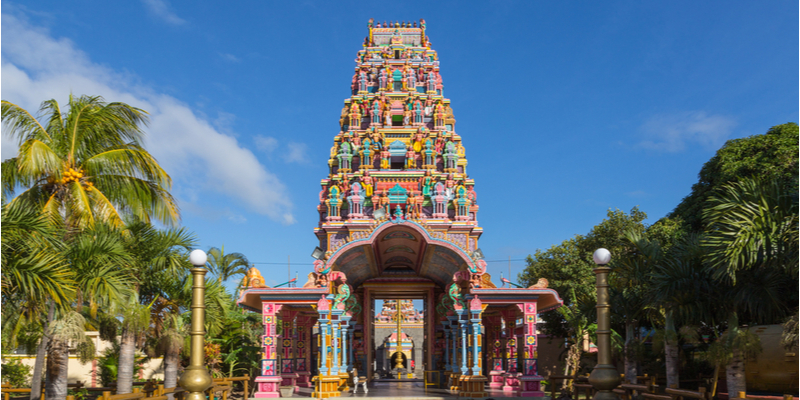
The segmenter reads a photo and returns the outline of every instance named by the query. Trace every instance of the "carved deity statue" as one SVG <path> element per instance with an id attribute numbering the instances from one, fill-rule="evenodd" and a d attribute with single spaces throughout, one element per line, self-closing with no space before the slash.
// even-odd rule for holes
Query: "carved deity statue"
<path id="1" fill-rule="evenodd" d="M 406 153 L 406 168 L 409 169 L 416 169 L 416 154 L 413 148 L 410 144 Z"/>
<path id="2" fill-rule="evenodd" d="M 373 194 L 373 183 L 374 179 L 369 175 L 369 171 L 364 171 L 364 175 L 359 179 L 361 183 L 364 188 L 366 197 L 371 197 Z"/>
<path id="3" fill-rule="evenodd" d="M 390 154 L 388 146 L 384 146 L 383 151 L 381 151 L 381 168 L 382 170 L 386 170 L 390 169 L 390 164 L 389 160 L 390 158 Z"/>

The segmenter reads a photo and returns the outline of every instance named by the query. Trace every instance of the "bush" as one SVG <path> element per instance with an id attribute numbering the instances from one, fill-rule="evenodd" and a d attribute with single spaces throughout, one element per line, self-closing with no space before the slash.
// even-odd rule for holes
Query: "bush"
<path id="1" fill-rule="evenodd" d="M 15 388 L 29 387 L 32 367 L 25 365 L 18 359 L 14 359 L 2 365 L 0 373 L 2 376 L 2 382 L 10 385 Z"/>

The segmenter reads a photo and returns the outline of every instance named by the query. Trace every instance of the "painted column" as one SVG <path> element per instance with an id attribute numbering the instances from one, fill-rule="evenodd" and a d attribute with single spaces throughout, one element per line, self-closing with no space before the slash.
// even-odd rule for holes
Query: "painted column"
<path id="1" fill-rule="evenodd" d="M 329 375 L 329 370 L 327 365 L 329 341 L 328 334 L 330 323 L 329 314 L 330 316 L 330 303 L 323 297 L 318 303 L 318 311 L 320 315 L 319 320 L 319 332 L 320 342 L 318 347 L 321 351 L 321 356 L 318 361 L 319 365 L 318 369 L 320 373 L 320 376 L 325 376 Z"/>
<path id="2" fill-rule="evenodd" d="M 268 398 L 279 397 L 279 386 L 282 379 L 277 371 L 277 344 L 278 338 L 276 326 L 277 320 L 277 315 L 280 310 L 281 306 L 273 303 L 268 303 L 264 302 L 262 305 L 262 320 L 264 327 L 264 335 L 262 336 L 263 356 L 261 363 L 261 375 L 255 379 L 257 386 L 257 390 L 253 397 L 260 398 Z"/>
<path id="3" fill-rule="evenodd" d="M 472 352 L 473 356 L 472 359 L 473 363 L 472 370 L 472 375 L 476 376 L 481 375 L 482 371 L 481 339 L 482 337 L 482 321 L 481 317 L 482 309 L 482 303 L 476 295 L 470 302 L 470 310 L 473 335 Z"/>
<path id="4" fill-rule="evenodd" d="M 331 344 L 333 354 L 331 372 L 330 370 L 330 375 L 334 376 L 338 376 L 341 365 L 340 351 L 341 339 L 340 319 L 343 313 L 343 310 L 333 309 L 331 312 L 331 325 L 332 329 Z"/>
<path id="5" fill-rule="evenodd" d="M 465 376 L 469 371 L 467 364 L 468 339 L 468 335 L 467 331 L 469 322 L 466 318 L 467 310 L 456 310 L 459 315 L 459 320 L 461 332 L 461 364 L 460 373 Z"/>
<path id="6" fill-rule="evenodd" d="M 489 371 L 490 387 L 494 389 L 501 389 L 505 382 L 503 364 L 503 351 L 502 324 L 502 316 L 499 315 L 486 317 L 488 329 L 487 335 L 489 335 L 489 345 L 490 347 L 488 356 L 491 363 L 491 370 Z"/>
<path id="7" fill-rule="evenodd" d="M 348 333 L 350 324 L 349 323 L 352 317 L 351 315 L 346 315 L 349 313 L 345 313 L 345 314 L 341 316 L 341 336 L 342 338 L 341 343 L 342 353 L 340 369 L 342 371 L 349 371 L 349 360 L 348 356 L 350 356 L 348 345 Z"/>
<path id="8" fill-rule="evenodd" d="M 297 311 L 293 311 L 289 309 L 284 308 L 281 314 L 281 321 L 283 328 L 281 339 L 281 352 L 282 356 L 280 364 L 280 373 L 282 380 L 281 386 L 292 386 L 296 390 L 297 380 L 299 376 L 294 369 L 294 360 L 297 350 L 294 345 L 294 321 Z"/>
<path id="9" fill-rule="evenodd" d="M 297 334 L 295 347 L 297 351 L 295 358 L 295 370 L 298 375 L 297 385 L 300 387 L 311 387 L 309 367 L 310 367 L 311 340 L 310 336 L 315 322 L 314 318 L 300 313 L 297 317 L 296 328 Z"/>
<path id="10" fill-rule="evenodd" d="M 502 390 L 507 393 L 519 393 L 519 375 L 517 365 L 517 348 L 516 325 L 516 312 L 515 307 L 509 310 L 504 310 L 502 313 L 506 328 L 506 343 L 505 351 L 506 363 L 505 384 Z"/>
<path id="11" fill-rule="evenodd" d="M 536 315 L 537 305 L 535 302 L 531 302 L 522 304 L 523 312 L 523 329 L 524 342 L 520 346 L 524 351 L 524 356 L 522 368 L 523 375 L 520 379 L 521 392 L 521 396 L 526 397 L 535 397 L 544 396 L 544 392 L 540 391 L 540 381 L 544 379 L 538 375 L 537 360 L 537 355 Z"/>

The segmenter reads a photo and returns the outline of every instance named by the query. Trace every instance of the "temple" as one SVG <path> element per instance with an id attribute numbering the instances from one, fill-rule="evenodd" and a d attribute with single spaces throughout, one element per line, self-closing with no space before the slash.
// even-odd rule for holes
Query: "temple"
<path id="1" fill-rule="evenodd" d="M 425 21 L 386 24 L 369 20 L 367 37 L 357 55 L 350 96 L 344 103 L 328 161 L 329 175 L 322 179 L 318 205 L 319 225 L 313 230 L 319 243 L 313 269 L 302 287 L 266 287 L 257 269 L 252 270 L 238 301 L 242 307 L 262 313 L 264 327 L 262 368 L 255 397 L 278 397 L 278 387 L 313 387 L 313 397 L 336 397 L 351 387 L 354 375 L 371 380 L 429 376 L 433 381 L 438 374 L 441 385 L 464 397 L 485 397 L 490 390 L 500 390 L 523 396 L 542 396 L 537 368 L 537 313 L 560 307 L 562 300 L 544 281 L 528 288 L 496 287 L 477 244 L 484 230 L 478 224 L 479 208 L 474 180 L 468 176 L 465 146 L 457 133 L 451 100 L 445 97 L 439 59 L 427 34 Z M 414 301 L 423 307 L 415 311 Z"/>

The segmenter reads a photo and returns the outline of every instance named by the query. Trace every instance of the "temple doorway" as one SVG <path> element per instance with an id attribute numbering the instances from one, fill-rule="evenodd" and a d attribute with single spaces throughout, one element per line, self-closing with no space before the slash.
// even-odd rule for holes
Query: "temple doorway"
<path id="1" fill-rule="evenodd" d="M 423 379 L 422 373 L 424 362 L 425 323 L 424 300 L 400 299 L 376 299 L 374 307 L 375 313 L 373 320 L 373 344 L 375 357 L 373 365 L 373 375 L 379 379 Z"/>

